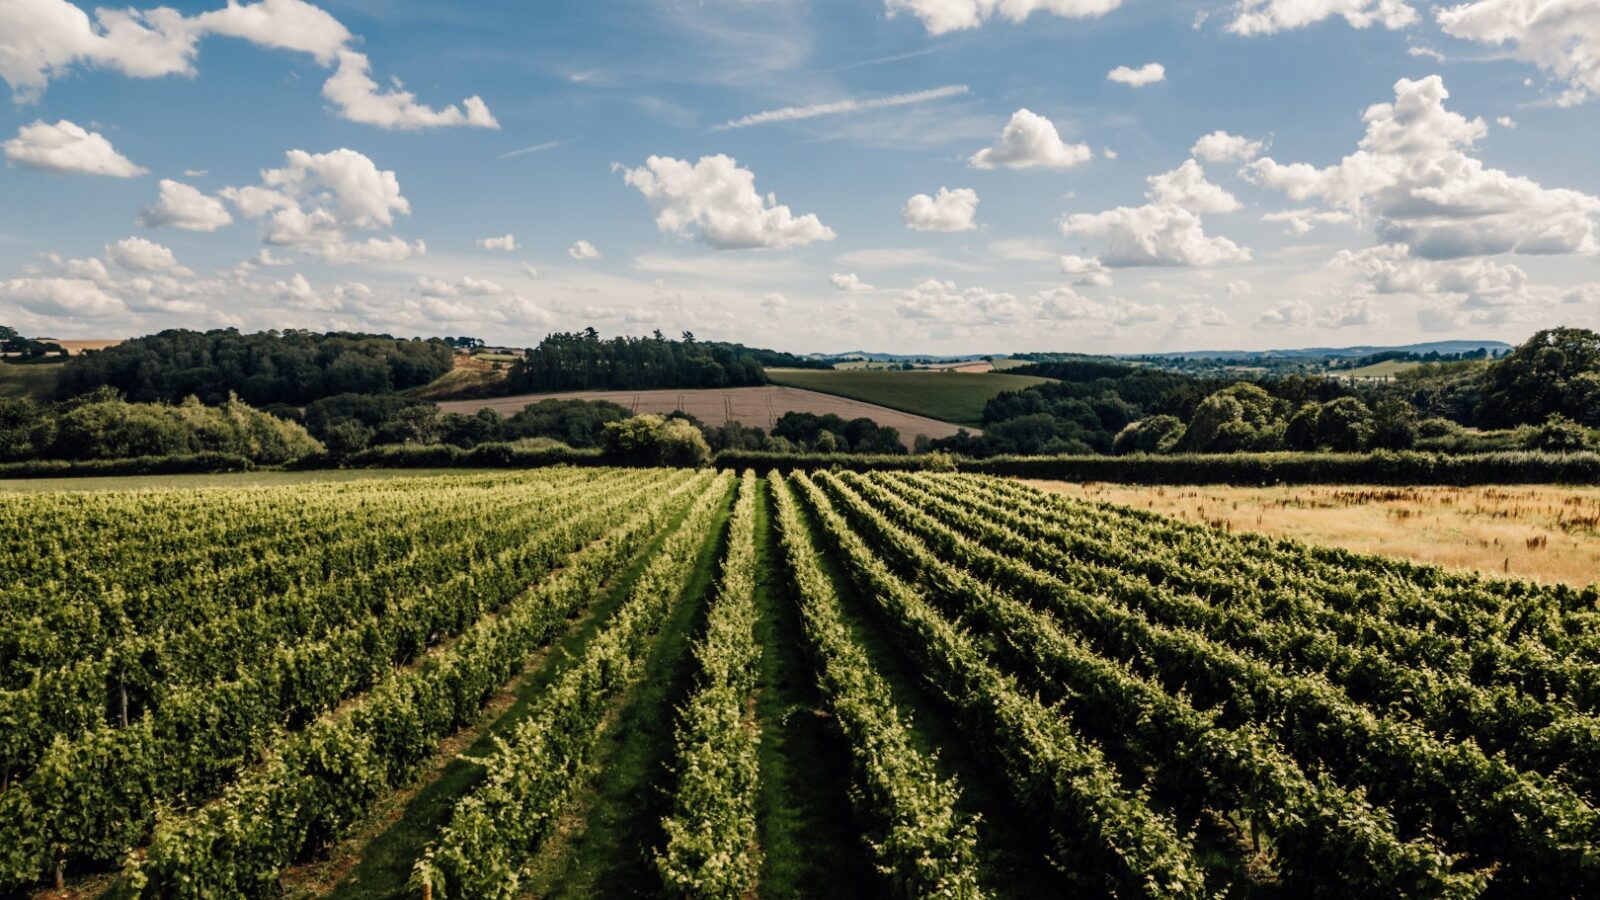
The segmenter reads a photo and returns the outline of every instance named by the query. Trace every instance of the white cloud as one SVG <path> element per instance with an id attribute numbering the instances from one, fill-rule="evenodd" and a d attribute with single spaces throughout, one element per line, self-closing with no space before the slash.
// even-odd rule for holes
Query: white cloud
<path id="1" fill-rule="evenodd" d="M 1073 255 L 1062 255 L 1058 262 L 1060 273 L 1075 277 L 1074 286 L 1110 287 L 1114 283 L 1108 268 L 1097 259 L 1085 258 Z"/>
<path id="2" fill-rule="evenodd" d="M 835 273 L 830 276 L 829 282 L 838 290 L 846 293 L 869 292 L 875 289 L 873 285 L 863 282 L 855 273 Z"/>
<path id="3" fill-rule="evenodd" d="M 524 275 L 531 279 L 537 279 L 541 277 L 540 270 L 534 266 L 528 263 L 522 263 L 520 268 Z"/>
<path id="4" fill-rule="evenodd" d="M 1195 157 L 1209 162 L 1248 161 L 1255 159 L 1266 148 L 1262 142 L 1230 134 L 1226 131 L 1218 130 L 1202 137 L 1195 143 L 1190 152 Z"/>
<path id="5" fill-rule="evenodd" d="M 1442 30 L 1455 37 L 1495 46 L 1510 46 L 1512 54 L 1567 82 L 1570 90 L 1557 101 L 1564 105 L 1574 105 L 1600 92 L 1600 7 L 1591 0 L 1545 0 L 1541 2 L 1526 0 L 1477 0 L 1434 10 L 1436 18 Z"/>
<path id="6" fill-rule="evenodd" d="M 570 258 L 580 261 L 588 261 L 600 258 L 601 254 L 588 240 L 577 240 L 567 251 Z"/>
<path id="7" fill-rule="evenodd" d="M 79 65 L 111 69 L 131 77 L 148 78 L 193 74 L 198 41 L 210 34 L 239 38 L 264 47 L 307 53 L 323 65 L 338 64 L 335 73 L 324 85 L 324 94 L 348 120 L 398 129 L 452 126 L 498 127 L 484 102 L 476 96 L 438 111 L 416 103 L 415 97 L 398 86 L 383 92 L 371 78 L 368 58 L 350 48 L 355 38 L 331 14 L 303 0 L 268 0 L 246 5 L 230 0 L 224 8 L 189 17 L 167 6 L 144 10 L 97 8 L 94 20 L 67 0 L 5 0 L 0 3 L 0 72 L 19 101 L 36 101 L 50 81 Z"/>
<path id="8" fill-rule="evenodd" d="M 504 251 L 509 252 L 517 250 L 520 246 L 512 233 L 508 233 L 503 236 L 483 238 L 476 241 L 477 246 L 483 249 Z"/>
<path id="9" fill-rule="evenodd" d="M 1225 238 L 1205 235 L 1201 215 L 1236 210 L 1240 204 L 1231 194 L 1206 180 L 1202 169 L 1192 158 L 1175 170 L 1148 178 L 1150 204 L 1138 207 L 1122 207 L 1095 214 L 1072 214 L 1060 223 L 1063 234 L 1102 238 L 1107 246 L 1097 260 L 1108 268 L 1151 266 L 1204 266 L 1251 259 L 1250 251 Z"/>
<path id="10" fill-rule="evenodd" d="M 1496 123 L 1507 130 L 1515 130 L 1518 126 L 1517 121 L 1510 116 L 1501 116 L 1496 119 Z"/>
<path id="11" fill-rule="evenodd" d="M 464 276 L 453 282 L 432 278 L 424 275 L 417 278 L 418 291 L 424 296 L 432 297 L 481 296 L 501 296 L 511 292 L 496 282 L 471 276 Z"/>
<path id="12" fill-rule="evenodd" d="M 1279 301 L 1260 315 L 1253 323 L 1254 328 L 1264 330 L 1280 330 L 1303 327 L 1311 323 L 1313 316 L 1313 310 L 1309 302 L 1302 299 Z"/>
<path id="13" fill-rule="evenodd" d="M 394 171 L 380 170 L 371 159 L 355 151 L 343 148 L 317 155 L 301 150 L 287 151 L 285 167 L 261 171 L 261 185 L 223 188 L 219 195 L 233 203 L 244 218 L 266 218 L 264 241 L 272 245 L 295 247 L 333 262 L 347 263 L 399 261 L 426 253 L 423 241 L 410 243 L 396 236 L 350 240 L 347 232 L 386 229 L 394 224 L 395 215 L 411 213 Z"/>
<path id="14" fill-rule="evenodd" d="M 1016 111 L 1003 129 L 999 140 L 995 146 L 981 150 L 970 158 L 970 165 L 983 170 L 1001 167 L 1016 169 L 1037 168 L 1069 168 L 1093 159 L 1093 152 L 1087 144 L 1067 144 L 1062 141 L 1054 124 L 1048 119 L 1024 108 Z"/>
<path id="15" fill-rule="evenodd" d="M 1173 324 L 1177 329 L 1190 329 L 1206 327 L 1228 327 L 1234 324 L 1225 311 L 1213 305 L 1195 304 L 1184 304 L 1177 309 Z"/>
<path id="16" fill-rule="evenodd" d="M 169 179 L 162 179 L 159 183 L 158 201 L 155 206 L 141 209 L 139 222 L 146 227 L 170 226 L 189 231 L 211 232 L 231 224 L 233 220 L 222 201 L 207 195 L 192 186 Z"/>
<path id="17" fill-rule="evenodd" d="M 1352 221 L 1354 217 L 1349 213 L 1341 211 L 1320 211 L 1313 209 L 1302 208 L 1277 211 L 1265 214 L 1260 218 L 1264 222 L 1285 224 L 1286 233 L 1298 236 L 1309 234 L 1318 224 L 1340 224 Z"/>
<path id="18" fill-rule="evenodd" d="M 976 28 L 989 18 L 999 15 L 1013 22 L 1022 22 L 1035 12 L 1044 12 L 1067 18 L 1096 18 L 1120 7 L 1122 0 L 884 0 L 888 17 L 893 18 L 903 12 L 910 13 L 920 19 L 929 35 L 938 35 L 952 31 Z"/>
<path id="19" fill-rule="evenodd" d="M 1419 20 L 1418 13 L 1404 0 L 1238 0 L 1234 6 L 1235 18 L 1225 27 L 1232 33 L 1248 36 L 1261 35 L 1302 28 L 1336 16 L 1344 18 L 1351 26 L 1362 29 L 1377 25 L 1393 30 L 1403 28 Z"/>
<path id="20" fill-rule="evenodd" d="M 1363 279 L 1362 290 L 1381 295 L 1408 295 L 1450 302 L 1469 311 L 1523 306 L 1533 302 L 1526 272 L 1518 266 L 1481 259 L 1439 261 L 1413 258 L 1405 245 L 1385 245 L 1361 251 L 1341 251 L 1331 262 L 1331 266 L 1354 272 Z"/>
<path id="21" fill-rule="evenodd" d="M 17 136 L 1 145 L 9 162 L 31 168 L 61 174 L 103 175 L 124 178 L 146 174 L 148 170 L 135 164 L 115 150 L 111 143 L 101 134 L 88 131 L 65 119 L 51 125 L 39 120 L 20 128 Z"/>
<path id="22" fill-rule="evenodd" d="M 79 278 L 27 277 L 0 282 L 0 300 L 14 303 L 34 313 L 45 316 L 88 317 L 107 315 L 125 310 L 125 304 L 119 299 L 107 293 L 92 280 Z"/>
<path id="23" fill-rule="evenodd" d="M 763 295 L 762 305 L 769 315 L 775 317 L 780 317 L 787 313 L 790 307 L 790 302 L 782 293 L 774 292 L 769 292 Z"/>
<path id="24" fill-rule="evenodd" d="M 164 272 L 187 275 L 192 273 L 178 262 L 170 248 L 138 237 L 128 237 L 105 247 L 105 253 L 108 259 L 125 270 L 136 272 Z"/>
<path id="25" fill-rule="evenodd" d="M 336 71 L 324 84 L 323 94 L 348 120 L 393 130 L 411 130 L 457 126 L 498 129 L 499 125 L 482 99 L 475 95 L 465 99 L 460 107 L 450 105 L 438 110 L 416 102 L 415 95 L 397 85 L 385 91 L 372 79 L 369 60 L 364 54 L 351 50 L 341 50 Z"/>
<path id="26" fill-rule="evenodd" d="M 971 93 L 968 85 L 950 85 L 922 91 L 861 100 L 852 99 L 802 106 L 794 106 L 755 113 L 716 126 L 711 130 L 728 130 L 769 123 L 800 120 L 829 115 L 848 113 L 922 103 Z"/>
<path id="27" fill-rule="evenodd" d="M 936 196 L 917 194 L 909 199 L 903 208 L 903 220 L 906 226 L 914 230 L 949 232 L 971 230 L 977 227 L 975 221 L 976 210 L 980 201 L 975 190 L 968 188 L 951 189 L 940 187 Z"/>
<path id="28" fill-rule="evenodd" d="M 1226 287 L 1226 293 L 1231 296 L 1250 296 L 1253 292 L 1253 287 L 1250 282 L 1242 280 L 1229 281 Z"/>
<path id="29" fill-rule="evenodd" d="M 1322 170 L 1304 163 L 1282 165 L 1268 157 L 1256 161 L 1247 170 L 1255 182 L 1283 191 L 1294 200 L 1320 199 L 1332 207 L 1375 222 L 1376 233 L 1384 243 L 1409 245 L 1415 255 L 1436 260 L 1511 252 L 1527 254 L 1600 253 L 1595 233 L 1595 216 L 1600 213 L 1600 199 L 1574 190 L 1548 189 L 1529 179 L 1487 167 L 1464 152 L 1488 132 L 1483 119 L 1468 119 L 1443 107 L 1449 95 L 1438 75 L 1416 81 L 1401 79 L 1395 86 L 1396 102 L 1372 105 L 1365 114 L 1367 132 L 1357 152 Z"/>
<path id="30" fill-rule="evenodd" d="M 1371 297 L 1355 297 L 1329 307 L 1316 319 L 1319 326 L 1330 328 L 1363 327 L 1382 324 L 1388 321 L 1390 317 L 1379 309 Z"/>
<path id="31" fill-rule="evenodd" d="M 1131 87 L 1138 88 L 1161 82 L 1166 79 L 1166 70 L 1162 64 L 1153 62 L 1136 69 L 1125 66 L 1119 66 L 1109 72 L 1106 78 L 1110 81 L 1123 84 Z"/>
<path id="32" fill-rule="evenodd" d="M 621 168 L 626 183 L 638 189 L 650 204 L 660 232 L 693 237 L 717 249 L 785 248 L 832 240 L 836 235 L 813 214 L 795 216 L 787 206 L 777 204 L 772 194 L 764 197 L 756 191 L 754 172 L 738 167 L 734 159 L 722 154 L 703 157 L 696 163 L 666 157 L 650 156 L 644 166 L 633 169 Z"/>

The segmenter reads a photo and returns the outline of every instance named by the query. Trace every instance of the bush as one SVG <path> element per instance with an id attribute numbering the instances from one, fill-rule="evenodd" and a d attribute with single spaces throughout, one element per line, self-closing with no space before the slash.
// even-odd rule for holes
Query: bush
<path id="1" fill-rule="evenodd" d="M 606 455 L 615 460 L 632 464 L 689 467 L 706 466 L 711 460 L 711 451 L 701 431 L 691 423 L 682 419 L 664 419 L 660 416 L 646 415 L 606 423 L 602 435 L 602 446 Z"/>
<path id="2" fill-rule="evenodd" d="M 1524 438 L 1523 444 L 1525 449 L 1556 453 L 1570 453 L 1594 449 L 1596 436 L 1594 432 L 1560 414 L 1552 414 L 1542 425 L 1529 431 Z"/>
<path id="3" fill-rule="evenodd" d="M 81 461 L 55 460 L 39 460 L 0 464 L 0 478 L 96 477 L 218 473 L 251 471 L 256 467 L 250 460 L 237 455 L 213 453 L 192 454 Z"/>
<path id="4" fill-rule="evenodd" d="M 241 456 L 259 464 L 278 464 L 323 451 L 323 446 L 298 424 L 260 412 L 232 397 L 220 407 L 207 407 L 192 398 L 177 406 L 132 403 L 97 396 L 71 405 L 57 418 L 55 442 L 50 455 L 77 460 L 189 455 L 211 453 Z"/>
<path id="5" fill-rule="evenodd" d="M 1129 424 L 1117 434 L 1113 444 L 1114 452 L 1120 455 L 1135 453 L 1165 453 L 1173 451 L 1183 439 L 1187 429 L 1175 415 L 1157 415 Z"/>

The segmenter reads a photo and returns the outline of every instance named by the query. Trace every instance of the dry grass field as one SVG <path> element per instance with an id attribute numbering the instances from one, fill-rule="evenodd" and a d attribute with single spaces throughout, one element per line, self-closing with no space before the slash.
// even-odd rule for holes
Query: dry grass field
<path id="1" fill-rule="evenodd" d="M 1110 502 L 1164 513 L 1234 531 L 1251 531 L 1353 550 L 1402 557 L 1495 576 L 1509 576 L 1581 586 L 1600 581 L 1600 487 L 1533 486 L 1457 488 L 1449 487 L 1303 486 L 1252 488 L 1217 486 L 1144 487 L 1096 483 L 1084 484 L 1031 480 L 1035 487 L 1085 499 Z"/>
<path id="2" fill-rule="evenodd" d="M 784 413 L 792 411 L 821 415 L 832 413 L 847 419 L 869 418 L 881 426 L 896 428 L 908 448 L 919 433 L 936 439 L 955 435 L 959 425 L 824 393 L 779 386 L 724 389 L 629 391 L 588 391 L 540 394 L 441 402 L 441 411 L 470 414 L 489 406 L 508 416 L 535 402 L 547 399 L 611 401 L 637 414 L 666 414 L 680 409 L 713 427 L 734 420 L 744 425 L 770 429 Z"/>

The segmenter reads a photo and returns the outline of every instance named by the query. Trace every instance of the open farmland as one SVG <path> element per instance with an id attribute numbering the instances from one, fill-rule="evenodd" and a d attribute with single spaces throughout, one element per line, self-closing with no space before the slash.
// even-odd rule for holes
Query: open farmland
<path id="1" fill-rule="evenodd" d="M 981 423 L 984 405 L 996 395 L 1048 382 L 1045 378 L 999 373 L 969 373 L 925 370 L 918 371 L 768 369 L 768 377 L 776 384 L 834 395 L 966 426 L 975 426 Z"/>
<path id="2" fill-rule="evenodd" d="M 1600 882 L 1600 622 L 1593 593 L 1472 577 L 1368 556 L 1236 536 L 1157 515 L 1052 496 L 1013 482 L 976 476 L 895 473 L 768 476 L 681 470 L 562 469 L 260 486 L 0 496 L 0 516 L 15 539 L 2 556 L 0 893 L 99 893 L 138 897 L 884 896 L 923 897 L 1574 897 Z"/>
<path id="3" fill-rule="evenodd" d="M 508 416 L 535 402 L 550 399 L 614 402 L 636 414 L 666 414 L 679 409 L 714 427 L 732 421 L 769 430 L 784 413 L 793 411 L 818 415 L 835 414 L 845 419 L 868 418 L 881 426 L 897 428 L 903 443 L 910 448 L 919 433 L 935 439 L 952 436 L 962 427 L 953 423 L 815 391 L 779 386 L 741 388 L 623 391 L 587 391 L 540 394 L 442 402 L 438 404 L 443 412 L 472 413 L 483 408 L 493 408 Z M 968 428 L 969 432 L 982 433 L 976 429 Z"/>
<path id="4" fill-rule="evenodd" d="M 1031 481 L 1032 486 L 1088 500 L 1117 503 L 1231 530 L 1254 532 L 1368 553 L 1380 553 L 1500 577 L 1508 576 L 1580 586 L 1600 582 L 1600 488 L 1567 486 L 1405 487 L 1346 485 L 1261 487 L 1197 486 L 1145 487 L 1099 483 Z"/>

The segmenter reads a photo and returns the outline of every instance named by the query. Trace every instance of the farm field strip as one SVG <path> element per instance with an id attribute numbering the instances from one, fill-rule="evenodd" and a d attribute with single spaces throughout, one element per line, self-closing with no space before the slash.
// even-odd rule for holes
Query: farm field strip
<path id="1" fill-rule="evenodd" d="M 1048 378 L 1001 373 L 970 373 L 935 371 L 900 371 L 768 369 L 769 378 L 775 384 L 838 396 L 970 427 L 980 425 L 985 404 L 997 395 L 1047 383 Z"/>
<path id="2" fill-rule="evenodd" d="M 1134 510 L 1046 495 L 1013 481 L 955 474 L 555 469 L 230 490 L 47 495 L 34 512 L 0 504 L 0 519 L 41 526 L 29 550 L 72 559 L 76 542 L 97 543 L 93 566 L 14 562 L 21 586 L 0 594 L 0 620 L 26 626 L 0 653 L 15 689 L 0 694 L 7 776 L 0 788 L 0 894 L 18 894 L 56 878 L 84 891 L 113 879 L 116 897 L 481 897 L 622 895 L 739 898 L 819 890 L 847 897 L 1576 897 L 1600 881 L 1600 617 L 1593 592 L 1494 579 L 1197 526 Z M 202 551 L 162 535 L 161 515 L 173 530 L 217 544 Z M 159 558 L 119 570 L 147 535 Z"/>
<path id="3" fill-rule="evenodd" d="M 729 526 L 728 547 L 703 635 L 693 649 L 700 684 L 681 711 L 675 738 L 677 784 L 673 793 L 673 812 L 663 823 L 667 844 L 655 860 L 664 884 L 674 893 L 742 896 L 756 884 L 761 857 L 756 846 L 755 797 L 759 783 L 759 728 L 751 701 L 760 662 L 760 648 L 756 639 L 756 506 L 759 487 L 753 470 L 743 473 Z"/>
<path id="4" fill-rule="evenodd" d="M 660 551 L 652 557 L 625 604 L 585 652 L 583 658 L 556 681 L 539 700 L 539 709 L 512 733 L 484 763 L 489 773 L 480 788 L 459 801 L 437 844 L 428 848 L 416 867 L 416 880 L 437 897 L 515 897 L 521 870 L 536 846 L 552 829 L 586 759 L 597 742 L 609 701 L 639 673 L 647 643 L 683 590 L 717 504 L 726 495 L 729 479 L 723 476 L 698 502 Z"/>

